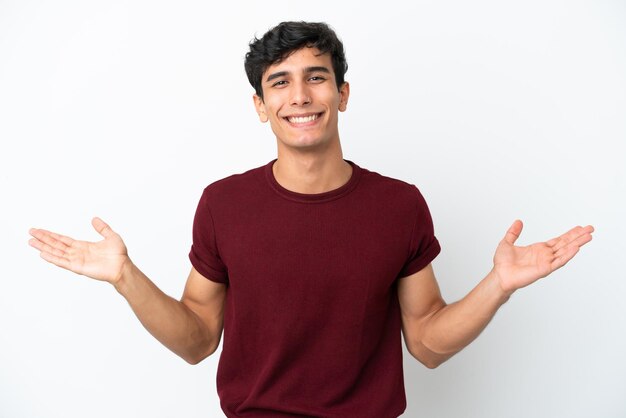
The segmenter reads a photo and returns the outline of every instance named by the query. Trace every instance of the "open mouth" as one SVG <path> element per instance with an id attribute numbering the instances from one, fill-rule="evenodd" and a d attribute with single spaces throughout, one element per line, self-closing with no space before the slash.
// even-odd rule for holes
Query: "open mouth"
<path id="1" fill-rule="evenodd" d="M 284 118 L 284 119 L 293 124 L 304 124 L 312 122 L 318 119 L 322 114 L 323 113 L 318 113 L 314 114 L 305 115 L 297 116 L 289 116 Z"/>

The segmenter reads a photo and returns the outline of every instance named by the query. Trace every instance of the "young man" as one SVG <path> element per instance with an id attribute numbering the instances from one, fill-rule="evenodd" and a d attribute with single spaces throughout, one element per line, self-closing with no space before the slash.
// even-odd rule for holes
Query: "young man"
<path id="1" fill-rule="evenodd" d="M 344 77 L 347 68 L 342 45 L 332 30 L 322 23 L 284 22 L 251 43 L 244 67 L 255 90 L 254 103 L 261 122 L 269 122 L 277 140 L 278 158 L 260 167 L 216 181 L 204 190 L 195 216 L 190 260 L 193 266 L 180 302 L 162 293 L 130 260 L 121 237 L 97 217 L 92 224 L 105 240 L 95 243 L 81 242 L 42 229 L 31 229 L 31 243 L 46 260 L 74 272 L 111 283 L 126 299 L 144 326 L 162 343 L 190 363 L 197 363 L 214 352 L 225 333 L 216 381 L 223 411 L 229 417 L 398 417 L 406 407 L 402 367 L 402 334 L 409 353 L 428 367 L 436 367 L 473 341 L 514 291 L 548 275 L 568 262 L 591 237 L 593 227 L 577 227 L 557 238 L 525 247 L 513 246 L 522 229 L 521 221 L 515 221 L 497 248 L 492 271 L 461 301 L 448 305 L 443 301 L 430 263 L 440 251 L 426 203 L 414 185 L 377 174 L 343 158 L 338 131 L 338 112 L 346 110 L 350 89 Z"/>

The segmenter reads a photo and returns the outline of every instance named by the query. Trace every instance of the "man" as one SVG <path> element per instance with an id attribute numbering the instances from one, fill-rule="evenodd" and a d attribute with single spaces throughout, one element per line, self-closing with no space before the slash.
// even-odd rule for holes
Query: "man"
<path id="1" fill-rule="evenodd" d="M 406 408 L 402 366 L 401 335 L 411 355 L 428 367 L 436 367 L 473 341 L 514 291 L 548 275 L 568 262 L 591 237 L 593 227 L 576 227 L 557 238 L 525 247 L 514 247 L 523 225 L 515 220 L 496 250 L 493 269 L 465 298 L 448 306 L 442 298 L 430 263 L 440 251 L 426 203 L 416 186 L 375 173 L 343 159 L 338 130 L 338 112 L 346 111 L 350 90 L 344 77 L 347 67 L 342 45 L 332 30 L 320 23 L 284 22 L 251 43 L 244 67 L 255 90 L 253 99 L 260 121 L 269 122 L 277 140 L 278 157 L 267 164 L 214 182 L 204 190 L 194 219 L 191 270 L 180 302 L 164 294 L 131 262 L 121 237 L 97 217 L 91 223 L 105 239 L 96 243 L 82 242 L 41 229 L 31 229 L 31 243 L 46 260 L 74 272 L 111 283 L 126 299 L 146 329 L 175 353 L 194 365 L 214 352 L 225 333 L 216 382 L 223 412 L 229 417 L 398 417 Z"/>

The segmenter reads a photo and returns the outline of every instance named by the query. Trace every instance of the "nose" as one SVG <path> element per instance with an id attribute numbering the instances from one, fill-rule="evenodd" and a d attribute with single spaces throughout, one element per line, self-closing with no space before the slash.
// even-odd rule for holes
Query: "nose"
<path id="1" fill-rule="evenodd" d="M 292 106 L 302 106 L 307 105 L 311 103 L 311 99 L 309 90 L 307 85 L 303 82 L 292 83 L 292 93 L 290 102 Z"/>

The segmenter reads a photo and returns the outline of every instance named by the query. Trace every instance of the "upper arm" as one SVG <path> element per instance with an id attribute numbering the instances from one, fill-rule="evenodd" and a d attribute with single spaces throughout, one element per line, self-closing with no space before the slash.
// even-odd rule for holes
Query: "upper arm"
<path id="1" fill-rule="evenodd" d="M 429 264 L 418 272 L 402 278 L 398 282 L 398 296 L 401 310 L 402 322 L 402 327 L 405 343 L 410 353 L 415 356 L 421 340 L 421 334 L 423 326 L 429 317 L 446 305 L 441 295 L 440 290 L 435 277 L 432 265 Z"/>
<path id="2" fill-rule="evenodd" d="M 225 299 L 227 290 L 227 285 L 210 280 L 205 277 L 192 267 L 191 271 L 187 280 L 181 301 L 186 306 L 196 315 L 198 319 L 204 323 L 211 334 L 211 338 L 214 342 L 212 349 L 215 350 L 219 344 L 223 328 L 223 320 Z"/>

